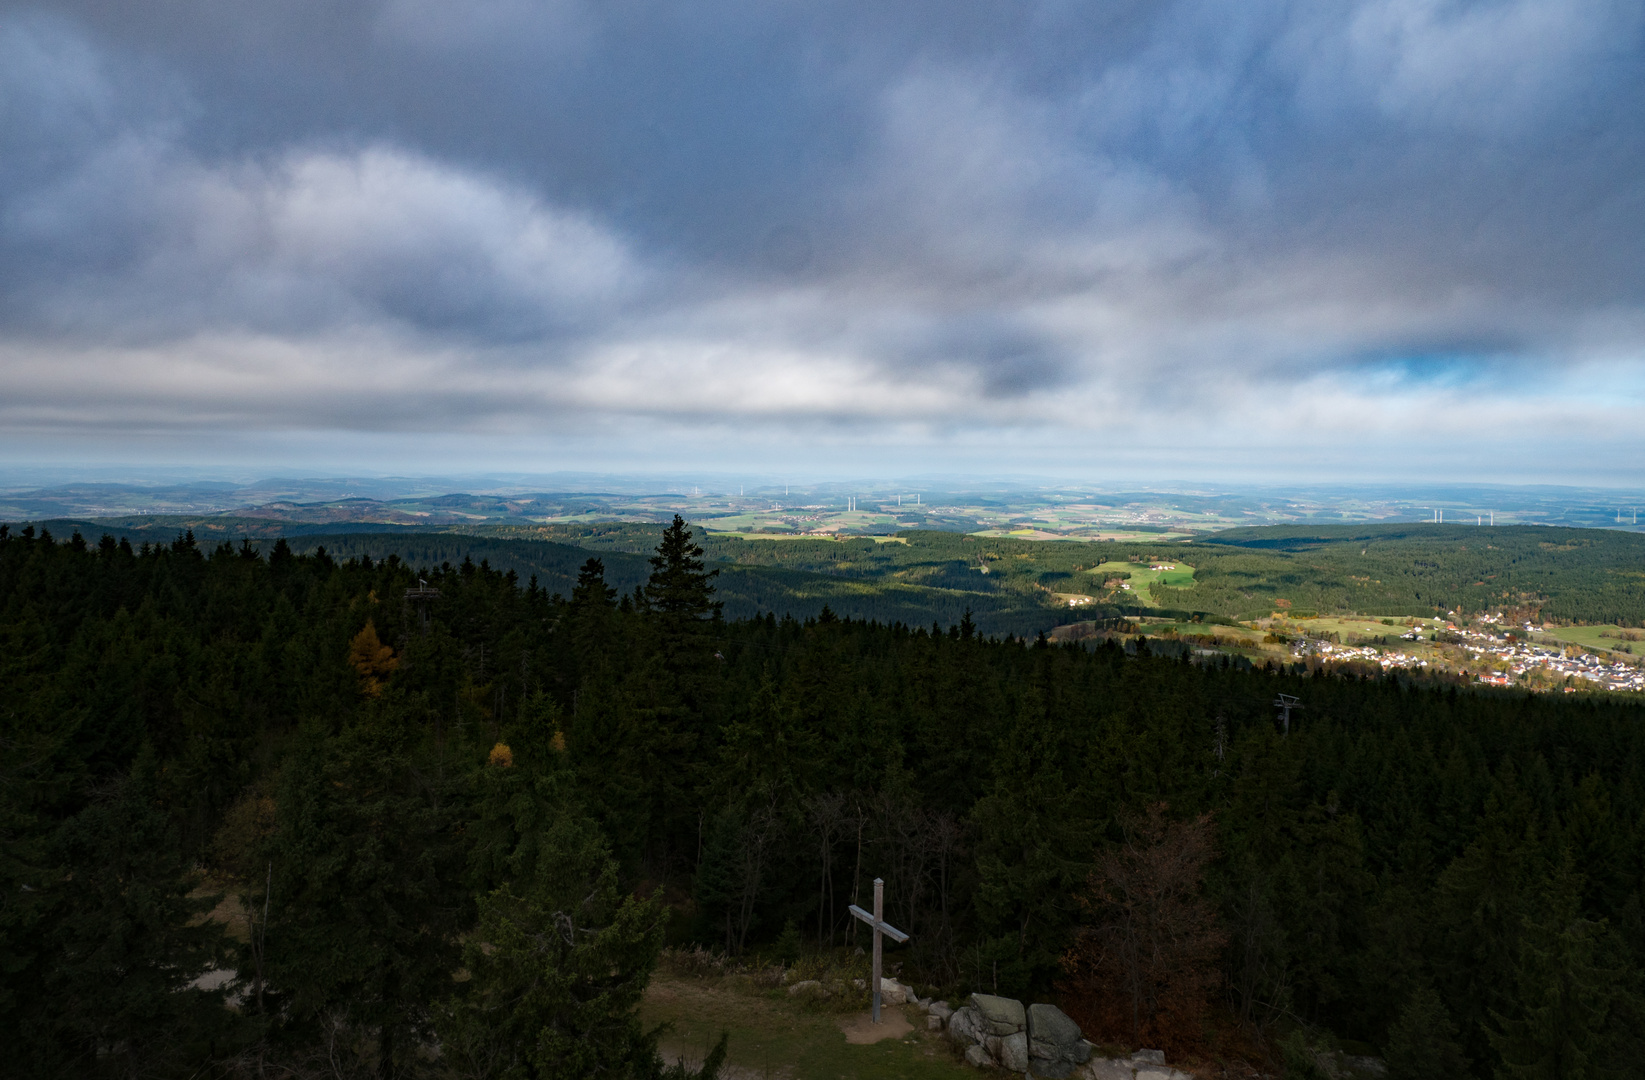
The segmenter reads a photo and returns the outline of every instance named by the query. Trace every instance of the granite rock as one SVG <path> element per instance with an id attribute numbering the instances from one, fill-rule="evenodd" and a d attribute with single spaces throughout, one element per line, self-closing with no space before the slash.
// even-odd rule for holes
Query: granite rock
<path id="1" fill-rule="evenodd" d="M 1030 1061 L 1034 1074 L 1050 1080 L 1061 1080 L 1072 1075 L 1078 1065 L 1084 1063 L 1090 1057 L 1089 1046 L 1083 1039 L 1078 1025 L 1058 1008 L 1048 1004 L 1033 1004 L 1027 1011 Z"/>
<path id="2" fill-rule="evenodd" d="M 1071 1045 L 1081 1041 L 1082 1035 L 1078 1024 L 1055 1006 L 1048 1004 L 1032 1004 L 1027 1011 L 1027 1025 L 1031 1040 L 1060 1045 Z"/>
<path id="3" fill-rule="evenodd" d="M 975 1008 L 967 1006 L 953 1013 L 948 1023 L 948 1033 L 953 1040 L 963 1045 L 980 1043 L 987 1033 L 983 1020 Z"/>
<path id="4" fill-rule="evenodd" d="M 1003 1068 L 1016 1073 L 1027 1073 L 1029 1066 L 1029 1041 L 1026 1032 L 1018 1032 L 1002 1037 L 996 1059 Z"/>
<path id="5" fill-rule="evenodd" d="M 1088 1062 L 1081 1075 L 1088 1080 L 1134 1080 L 1133 1070 L 1124 1059 L 1095 1058 Z"/>
<path id="6" fill-rule="evenodd" d="M 1012 999 L 982 994 L 972 994 L 970 998 L 971 1004 L 983 1018 L 988 1031 L 992 1034 L 1004 1036 L 1024 1031 L 1027 1023 L 1026 1013 L 1021 1002 Z"/>
<path id="7" fill-rule="evenodd" d="M 1051 1059 L 1034 1056 L 1031 1052 L 1029 1060 L 1029 1068 L 1032 1075 L 1037 1080 L 1065 1080 L 1075 1074 L 1076 1064 L 1061 1058 Z"/>

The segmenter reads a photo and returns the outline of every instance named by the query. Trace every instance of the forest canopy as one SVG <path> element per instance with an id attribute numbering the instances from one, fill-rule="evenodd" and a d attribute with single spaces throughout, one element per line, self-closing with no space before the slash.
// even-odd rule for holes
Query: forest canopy
<path id="1" fill-rule="evenodd" d="M 382 1076 L 413 1068 L 446 1075 L 653 1076 L 664 1064 L 632 1012 L 665 942 L 745 955 L 797 934 L 812 951 L 855 945 L 846 908 L 875 876 L 885 879 L 889 918 L 913 937 L 892 955 L 913 982 L 945 997 L 978 990 L 1063 1002 L 1095 1038 L 1170 1049 L 1348 1039 L 1385 1055 L 1397 1080 L 1442 1061 L 1485 1077 L 1626 1075 L 1645 1029 L 1645 710 L 1635 700 L 1491 693 L 1184 660 L 981 633 L 970 616 L 933 625 L 814 616 L 726 618 L 705 551 L 679 520 L 653 537 L 644 579 L 613 586 L 597 556 L 555 591 L 482 561 L 432 564 L 273 545 L 139 544 L 0 530 L 0 897 L 0 1016 L 21 1038 L 13 1068 L 27 1076 L 229 1074 L 341 1054 Z M 1306 705 L 1284 736 L 1270 704 L 1282 692 Z M 1142 959 L 1150 932 L 1181 945 Z"/>

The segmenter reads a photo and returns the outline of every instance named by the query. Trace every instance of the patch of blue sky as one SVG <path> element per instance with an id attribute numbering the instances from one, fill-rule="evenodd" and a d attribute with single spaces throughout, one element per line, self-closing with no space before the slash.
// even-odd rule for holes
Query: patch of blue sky
<path id="1" fill-rule="evenodd" d="M 1353 366 L 1357 375 L 1378 389 L 1391 392 L 1418 390 L 1430 391 L 1492 388 L 1498 391 L 1530 390 L 1545 383 L 1551 364 L 1521 354 L 1456 351 L 1423 351 L 1380 355 L 1363 358 Z"/>

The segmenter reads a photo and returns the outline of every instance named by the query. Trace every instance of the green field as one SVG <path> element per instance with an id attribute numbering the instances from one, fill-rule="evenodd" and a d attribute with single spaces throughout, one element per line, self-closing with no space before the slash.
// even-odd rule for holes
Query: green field
<path id="1" fill-rule="evenodd" d="M 1195 534 L 1184 532 L 1159 531 L 1139 532 L 1122 530 L 1100 529 L 1094 531 L 1072 532 L 1049 531 L 1045 528 L 1012 528 L 972 531 L 969 535 L 984 538 L 995 538 L 1042 541 L 1092 542 L 1097 541 L 1138 541 L 1179 540 L 1189 538 Z"/>
<path id="2" fill-rule="evenodd" d="M 1601 624 L 1550 628 L 1545 634 L 1537 635 L 1539 642 L 1546 643 L 1552 641 L 1576 645 L 1585 649 L 1624 653 L 1637 656 L 1645 655 L 1645 636 L 1640 629 L 1620 627 L 1614 624 Z"/>
<path id="3" fill-rule="evenodd" d="M 705 529 L 703 538 L 721 540 L 776 541 L 820 540 L 838 542 L 850 540 L 862 540 L 878 543 L 908 543 L 906 537 L 894 535 L 875 535 L 863 536 L 841 535 L 830 537 L 820 537 L 814 534 L 798 533 L 779 533 L 741 532 L 733 530 L 709 530 Z"/>
<path id="4" fill-rule="evenodd" d="M 1386 637 L 1396 640 L 1408 631 L 1413 620 L 1409 618 L 1397 618 L 1393 620 L 1398 625 L 1388 625 L 1381 621 L 1381 616 L 1323 616 L 1285 620 L 1281 632 L 1300 633 L 1316 636 L 1337 635 L 1339 641 L 1345 644 L 1359 641 Z M 1432 627 L 1432 623 L 1423 624 Z"/>
<path id="5" fill-rule="evenodd" d="M 1105 561 L 1083 573 L 1089 575 L 1090 590 L 1096 595 L 1114 598 L 1116 591 L 1104 590 L 1103 581 L 1121 575 L 1126 577 L 1125 583 L 1130 588 L 1117 590 L 1117 594 L 1123 599 L 1151 608 L 1163 606 L 1180 607 L 1186 603 L 1173 596 L 1169 605 L 1162 605 L 1160 592 L 1155 591 L 1155 585 L 1165 588 L 1188 589 L 1194 586 L 1194 568 L 1181 562 L 1147 563 L 1123 561 Z M 1154 570 L 1153 565 L 1167 565 L 1174 568 L 1167 570 Z"/>

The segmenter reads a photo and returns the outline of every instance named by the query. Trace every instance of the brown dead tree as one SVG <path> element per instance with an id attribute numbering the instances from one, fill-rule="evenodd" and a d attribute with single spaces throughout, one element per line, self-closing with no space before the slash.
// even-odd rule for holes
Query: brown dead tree
<path id="1" fill-rule="evenodd" d="M 1125 841 L 1118 847 L 1101 853 L 1081 902 L 1089 918 L 1063 962 L 1082 1012 L 1104 1032 L 1128 1037 L 1133 1044 L 1186 1049 L 1202 1039 L 1204 1017 L 1220 979 L 1219 957 L 1228 939 L 1218 923 L 1216 909 L 1203 895 L 1205 869 L 1215 855 L 1210 814 L 1186 821 L 1169 821 L 1165 804 L 1156 804 L 1142 817 L 1125 822 Z"/>

